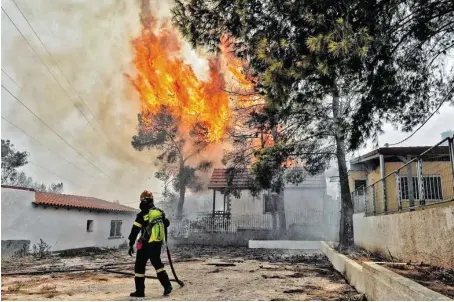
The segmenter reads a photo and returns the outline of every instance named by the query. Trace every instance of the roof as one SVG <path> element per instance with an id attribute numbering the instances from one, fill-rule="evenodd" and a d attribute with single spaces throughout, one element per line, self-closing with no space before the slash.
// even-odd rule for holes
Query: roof
<path id="1" fill-rule="evenodd" d="M 211 189 L 220 189 L 229 187 L 227 183 L 227 169 L 217 168 L 213 171 L 208 188 Z M 241 171 L 236 173 L 232 181 L 231 187 L 238 189 L 246 189 L 251 188 L 251 183 L 253 180 L 253 176 L 249 171 L 245 170 L 246 171 Z"/>
<path id="2" fill-rule="evenodd" d="M 379 157 L 379 155 L 392 156 L 417 156 L 425 152 L 430 149 L 425 155 L 449 155 L 449 146 L 438 146 L 434 148 L 431 146 L 415 146 L 413 147 L 384 147 L 376 149 L 370 152 L 358 157 L 351 160 L 352 164 L 358 163 L 365 162 Z"/>
<path id="3" fill-rule="evenodd" d="M 3 188 L 12 189 L 23 190 L 28 191 L 35 192 L 35 189 L 31 188 L 22 187 L 18 186 L 2 185 L 0 186 Z"/>
<path id="4" fill-rule="evenodd" d="M 83 196 L 60 194 L 56 193 L 44 192 L 35 192 L 35 204 L 42 205 L 64 207 L 76 208 L 81 209 L 86 209 L 99 210 L 113 212 L 136 212 L 137 210 L 130 207 L 96 198 Z"/>

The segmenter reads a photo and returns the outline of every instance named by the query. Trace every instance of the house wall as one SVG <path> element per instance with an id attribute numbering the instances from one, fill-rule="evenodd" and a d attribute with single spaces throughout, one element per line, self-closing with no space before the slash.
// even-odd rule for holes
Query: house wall
<path id="1" fill-rule="evenodd" d="M 367 181 L 367 185 L 369 184 L 367 171 L 350 171 L 348 172 L 349 178 L 349 184 L 350 192 L 353 192 L 355 189 L 355 180 L 365 180 Z"/>
<path id="2" fill-rule="evenodd" d="M 395 214 L 365 217 L 363 213 L 354 214 L 354 240 L 356 245 L 371 251 L 381 252 L 386 255 L 391 255 L 403 261 L 413 261 L 426 263 L 450 268 L 454 267 L 454 205 L 445 205 L 445 206 L 418 211 Z"/>
<path id="3" fill-rule="evenodd" d="M 453 178 L 450 166 L 450 162 L 446 161 L 437 161 L 433 162 L 423 162 L 423 175 L 440 175 L 442 180 L 442 192 L 445 200 L 449 197 L 454 198 L 453 183 Z M 385 179 L 386 186 L 387 208 L 388 211 L 394 211 L 398 210 L 398 201 L 396 179 L 395 175 L 392 175 Z M 354 191 L 354 179 L 364 179 L 364 173 L 367 173 L 367 184 L 368 186 L 380 180 L 381 178 L 379 166 L 377 168 L 368 172 L 354 171 L 349 171 L 349 180 L 351 193 Z M 384 208 L 384 200 L 382 190 L 382 183 L 380 182 L 374 186 L 375 194 L 375 209 L 377 213 L 381 213 Z M 402 162 L 385 162 L 385 175 L 388 175 L 404 165 Z M 412 175 L 417 177 L 417 168 L 415 162 L 412 166 Z M 399 171 L 399 176 L 407 176 L 407 169 L 406 167 Z M 372 193 L 370 188 L 367 195 L 370 201 L 372 198 Z M 414 203 L 418 206 L 418 200 Z M 405 205 L 405 201 L 403 201 L 404 207 Z"/>
<path id="4" fill-rule="evenodd" d="M 440 175 L 442 183 L 442 192 L 444 198 L 449 197 L 454 198 L 453 185 L 453 178 L 450 165 L 450 162 L 446 161 L 442 162 L 423 162 L 423 175 Z M 387 190 L 388 206 L 388 210 L 392 211 L 398 209 L 398 201 L 396 179 L 394 175 L 389 177 L 386 181 Z M 385 163 L 385 170 L 386 176 L 399 168 L 404 164 L 396 162 Z M 412 166 L 412 175 L 417 177 L 417 167 L 415 162 Z M 407 169 L 406 167 L 398 172 L 400 176 L 407 176 Z M 418 205 L 417 200 L 414 204 Z"/>
<path id="5" fill-rule="evenodd" d="M 119 245 L 126 241 L 135 217 L 135 213 L 98 213 L 94 211 L 60 208 L 38 206 L 33 204 L 35 197 L 35 192 L 17 189 L 2 188 L 1 211 L 1 228 L 2 240 L 30 240 L 30 247 L 39 242 L 40 238 L 52 247 L 51 250 L 54 251 L 87 247 L 114 247 Z M 121 238 L 109 238 L 111 220 L 122 220 Z M 87 220 L 93 220 L 93 232 L 87 232 Z"/>
<path id="6" fill-rule="evenodd" d="M 286 185 L 284 192 L 285 208 L 286 215 L 290 217 L 295 214 L 299 214 L 305 211 L 322 211 L 326 205 L 327 194 L 326 193 L 326 181 L 323 174 L 321 176 L 310 178 L 297 186 L 291 185 Z M 260 193 L 257 197 L 253 197 L 248 190 L 242 190 L 240 198 L 231 197 L 231 210 L 232 216 L 245 215 L 260 215 L 264 214 L 264 205 L 263 196 L 264 192 Z M 223 195 L 219 192 L 216 193 L 216 210 L 222 210 L 223 204 Z"/>
<path id="7" fill-rule="evenodd" d="M 239 199 L 233 196 L 230 196 L 231 202 L 231 209 L 232 217 L 243 215 L 260 215 L 264 213 L 264 209 L 263 194 L 265 193 L 261 192 L 257 197 L 252 196 L 248 190 L 243 190 Z M 223 196 L 219 192 L 219 196 L 216 196 L 217 203 L 219 203 L 219 209 L 222 210 L 223 202 Z"/>
<path id="8" fill-rule="evenodd" d="M 326 192 L 326 180 L 324 174 L 310 178 L 297 186 L 293 185 L 287 184 L 284 191 L 286 222 L 289 239 L 308 240 L 337 240 L 339 227 L 339 204 L 336 200 L 329 198 Z M 231 212 L 233 218 L 245 215 L 245 219 L 254 219 L 254 217 L 264 217 L 267 225 L 272 226 L 272 218 L 271 214 L 264 215 L 264 205 L 263 196 L 264 192 L 260 193 L 258 197 L 253 197 L 247 190 L 243 190 L 240 198 L 231 197 Z M 218 193 L 216 196 L 216 209 L 222 210 L 222 194 Z"/>

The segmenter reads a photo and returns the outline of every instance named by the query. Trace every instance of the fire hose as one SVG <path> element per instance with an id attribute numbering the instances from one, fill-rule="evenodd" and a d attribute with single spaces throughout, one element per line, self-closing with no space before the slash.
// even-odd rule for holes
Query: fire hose
<path id="1" fill-rule="evenodd" d="M 112 269 L 112 267 L 127 265 L 132 265 L 136 262 L 124 262 L 122 263 L 109 263 L 101 266 L 97 268 L 63 269 L 47 270 L 32 271 L 18 272 L 6 273 L 2 273 L 2 276 L 12 276 L 41 275 L 57 273 L 69 273 L 76 272 L 97 271 L 103 271 L 109 273 L 119 274 L 132 276 L 136 275 L 133 273 L 127 272 L 115 269 Z M 179 283 L 182 287 L 185 284 L 181 285 L 182 280 L 170 279 L 170 281 Z M 146 274 L 145 278 L 152 279 L 157 279 L 157 276 L 147 276 Z M 184 260 L 180 261 L 184 263 Z M 180 262 L 179 260 L 175 262 Z"/>
<path id="2" fill-rule="evenodd" d="M 134 264 L 134 262 L 126 262 L 124 263 L 111 263 L 103 265 L 98 268 L 82 268 L 80 269 L 48 270 L 32 271 L 24 272 L 2 273 L 2 276 L 8 276 L 31 275 L 42 275 L 54 273 L 67 273 L 74 272 L 97 271 L 102 271 L 110 273 L 134 276 L 135 274 L 133 273 L 111 269 L 110 267 L 114 266 L 129 265 Z M 173 275 L 175 279 L 170 279 L 171 282 L 177 282 L 182 288 L 184 285 L 183 281 L 179 280 L 176 274 L 171 257 L 171 256 L 167 241 L 167 227 L 165 227 L 165 242 L 168 260 L 168 263 L 171 269 Z M 145 276 L 145 278 L 152 279 L 159 279 L 155 276 Z"/>
<path id="3" fill-rule="evenodd" d="M 36 271 L 17 272 L 7 273 L 2 273 L 2 276 L 9 276 L 32 275 L 42 275 L 56 273 L 69 273 L 74 272 L 97 271 L 102 271 L 110 273 L 134 276 L 134 273 L 127 272 L 119 270 L 113 269 L 111 267 L 126 265 L 131 265 L 136 263 L 134 262 L 125 262 L 123 263 L 109 263 L 101 266 L 97 268 L 91 268 L 69 269 L 42 270 Z M 165 228 L 166 243 L 166 247 L 168 259 L 168 263 L 171 268 L 173 275 L 175 279 L 170 279 L 171 282 L 177 282 L 182 288 L 185 284 L 180 280 L 178 278 L 175 271 L 167 243 L 167 228 Z M 152 279 L 159 279 L 155 276 L 147 276 L 146 274 L 145 278 Z M 180 260 L 178 262 L 182 262 L 185 260 Z"/>
<path id="4" fill-rule="evenodd" d="M 165 242 L 167 254 L 168 259 L 171 270 L 176 282 L 182 287 L 184 286 L 184 283 L 180 280 L 178 278 L 174 269 L 173 264 L 171 258 L 170 249 L 169 251 L 168 243 L 167 238 L 168 240 L 167 231 L 167 227 L 165 227 Z"/>

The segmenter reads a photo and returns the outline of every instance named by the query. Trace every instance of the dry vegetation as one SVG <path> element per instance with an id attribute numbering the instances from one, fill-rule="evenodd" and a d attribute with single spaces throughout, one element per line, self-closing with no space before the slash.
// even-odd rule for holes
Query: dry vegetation
<path id="1" fill-rule="evenodd" d="M 432 290 L 442 294 L 454 300 L 454 269 L 443 268 L 422 263 L 408 262 L 403 262 L 392 255 L 390 252 L 386 255 L 379 253 L 374 253 L 357 247 L 348 251 L 342 252 L 350 258 L 360 262 L 367 261 L 378 262 L 394 272 L 412 280 Z"/>

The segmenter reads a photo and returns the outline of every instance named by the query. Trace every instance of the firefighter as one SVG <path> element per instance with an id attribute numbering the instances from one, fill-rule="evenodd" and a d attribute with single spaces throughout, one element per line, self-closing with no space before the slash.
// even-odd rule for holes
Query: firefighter
<path id="1" fill-rule="evenodd" d="M 168 227 L 170 223 L 163 211 L 155 207 L 152 193 L 145 190 L 140 196 L 140 212 L 137 216 L 128 239 L 130 248 L 128 253 L 131 257 L 134 252 L 134 244 L 140 231 L 141 235 L 137 243 L 137 250 L 135 266 L 135 281 L 136 291 L 130 294 L 131 297 L 144 297 L 145 285 L 145 268 L 149 259 L 157 274 L 159 280 L 164 289 L 164 295 L 167 296 L 172 291 L 172 287 L 168 275 L 160 258 L 162 245 L 165 238 L 165 231 L 164 227 Z"/>

